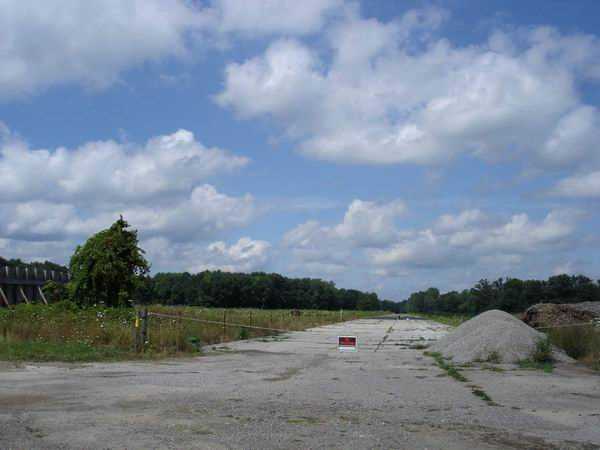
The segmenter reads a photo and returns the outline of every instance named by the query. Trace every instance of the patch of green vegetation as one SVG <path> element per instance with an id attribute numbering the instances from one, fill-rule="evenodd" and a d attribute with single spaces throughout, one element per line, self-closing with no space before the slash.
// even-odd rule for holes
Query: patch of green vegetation
<path id="1" fill-rule="evenodd" d="M 314 425 L 322 423 L 318 418 L 312 417 L 303 416 L 303 417 L 288 418 L 286 421 L 290 424 L 310 425 Z"/>
<path id="2" fill-rule="evenodd" d="M 482 368 L 482 370 L 486 370 L 496 372 L 505 372 L 505 368 L 504 370 L 502 367 L 487 365 L 483 365 Z"/>
<path id="3" fill-rule="evenodd" d="M 485 401 L 488 402 L 492 402 L 492 400 L 490 396 L 484 391 L 480 389 L 473 389 L 472 392 L 475 396 L 479 397 Z"/>
<path id="4" fill-rule="evenodd" d="M 425 355 L 433 358 L 438 366 L 446 372 L 450 376 L 458 381 L 463 382 L 467 382 L 468 380 L 452 363 L 444 359 L 440 352 L 424 352 Z"/>
<path id="5" fill-rule="evenodd" d="M 39 362 L 52 361 L 75 362 L 85 362 L 129 359 L 135 356 L 128 351 L 124 351 L 113 346 L 95 346 L 85 343 L 70 342 L 66 343 L 39 342 L 35 341 L 14 342 L 0 341 L 0 360 L 17 361 L 32 361 Z"/>
<path id="6" fill-rule="evenodd" d="M 423 350 L 429 347 L 428 346 L 427 344 L 414 344 L 409 347 L 411 349 L 419 350 Z"/>
<path id="7" fill-rule="evenodd" d="M 500 354 L 496 351 L 491 351 L 493 352 L 490 352 L 486 360 L 486 362 L 494 364 L 498 364 L 502 362 Z"/>
<path id="8" fill-rule="evenodd" d="M 554 366 L 554 361 L 552 355 L 552 345 L 550 339 L 548 337 L 539 340 L 536 344 L 536 347 L 529 358 L 519 361 L 518 364 L 521 369 L 529 369 L 542 370 L 546 373 L 552 373 Z"/>
<path id="9" fill-rule="evenodd" d="M 438 375 L 446 375 L 451 377 L 460 382 L 464 383 L 469 381 L 460 371 L 458 368 L 449 361 L 443 357 L 442 353 L 436 352 L 424 352 L 425 355 L 433 358 L 438 366 L 447 373 Z M 501 406 L 494 402 L 489 395 L 478 386 L 472 385 L 467 385 L 470 387 L 473 394 L 487 402 L 491 406 Z"/>
<path id="10" fill-rule="evenodd" d="M 550 363 L 553 361 L 552 352 L 552 345 L 550 339 L 547 337 L 537 341 L 535 350 L 533 352 L 531 358 L 534 362 L 541 363 Z"/>
<path id="11" fill-rule="evenodd" d="M 546 373 L 553 373 L 554 364 L 550 361 L 545 362 L 541 362 L 535 361 L 531 359 L 526 359 L 518 362 L 519 368 L 527 370 L 542 370 Z"/>
<path id="12" fill-rule="evenodd" d="M 238 339 L 241 340 L 247 340 L 249 337 L 249 332 L 247 328 L 241 328 L 239 334 Z"/>

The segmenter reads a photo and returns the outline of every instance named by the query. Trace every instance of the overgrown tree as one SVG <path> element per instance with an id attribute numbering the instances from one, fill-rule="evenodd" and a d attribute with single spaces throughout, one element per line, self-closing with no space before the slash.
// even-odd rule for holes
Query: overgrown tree
<path id="1" fill-rule="evenodd" d="M 111 227 L 96 234 L 89 238 L 83 246 L 78 246 L 70 261 L 71 280 L 69 284 L 69 288 L 71 299 L 78 303 L 87 305 L 102 302 L 109 306 L 124 306 L 129 305 L 142 281 L 142 277 L 149 272 L 149 265 L 144 256 L 144 252 L 138 245 L 137 231 L 129 229 L 129 225 L 121 216 Z"/>

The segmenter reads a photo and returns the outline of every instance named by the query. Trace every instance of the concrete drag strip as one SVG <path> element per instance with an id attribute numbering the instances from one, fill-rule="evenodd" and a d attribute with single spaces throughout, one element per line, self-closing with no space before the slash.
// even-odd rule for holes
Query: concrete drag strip
<path id="1" fill-rule="evenodd" d="M 30 364 L 19 367 L 0 366 L 0 448 L 293 448 L 502 449 L 600 448 L 600 378 L 573 367 L 558 367 L 553 374 L 512 369 L 502 373 L 472 368 L 465 372 L 469 379 L 490 394 L 498 406 L 492 406 L 471 394 L 471 388 L 446 376 L 420 348 L 445 334 L 449 328 L 426 320 L 361 319 L 268 338 L 234 342 L 210 348 L 208 356 L 155 362 L 131 362 L 76 365 L 60 364 Z M 358 352 L 340 353 L 336 347 L 338 335 L 358 336 Z"/>

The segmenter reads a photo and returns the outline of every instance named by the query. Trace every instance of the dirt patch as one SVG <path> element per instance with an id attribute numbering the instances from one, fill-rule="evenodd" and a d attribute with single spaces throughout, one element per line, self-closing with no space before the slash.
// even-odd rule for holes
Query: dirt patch
<path id="1" fill-rule="evenodd" d="M 8 395 L 0 396 L 0 409 L 5 408 L 14 408 L 25 407 L 47 401 L 49 397 L 45 395 L 35 394 L 22 394 L 20 395 Z"/>
<path id="2" fill-rule="evenodd" d="M 600 317 L 600 302 L 583 302 L 571 304 L 558 304 L 542 303 L 534 305 L 527 309 L 523 315 L 522 320 L 529 325 L 536 328 L 541 327 L 549 327 L 585 323 L 592 321 L 595 318 Z"/>
<path id="3" fill-rule="evenodd" d="M 278 375 L 274 377 L 270 378 L 265 378 L 262 380 L 273 382 L 284 381 L 288 380 L 297 375 L 301 372 L 301 368 L 289 368 L 285 370 L 285 371 Z"/>

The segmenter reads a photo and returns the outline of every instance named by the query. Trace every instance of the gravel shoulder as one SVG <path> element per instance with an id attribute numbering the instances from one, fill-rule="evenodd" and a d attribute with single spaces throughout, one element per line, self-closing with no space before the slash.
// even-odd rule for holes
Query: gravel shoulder
<path id="1" fill-rule="evenodd" d="M 471 383 L 459 383 L 448 376 L 417 348 L 446 334 L 448 327 L 423 320 L 402 321 L 385 318 L 359 320 L 290 334 L 276 339 L 243 341 L 208 349 L 208 356 L 157 362 L 129 362 L 76 365 L 50 364 L 0 365 L 0 448 L 292 448 L 505 449 L 600 448 L 600 377 L 578 366 L 561 365 L 551 374 L 535 371 L 515 370 L 509 366 L 501 373 L 474 366 L 463 371 Z M 334 345 L 338 334 L 358 335 L 359 352 L 339 353 Z M 471 385 L 479 386 L 495 401 L 496 407 L 473 395 Z"/>

